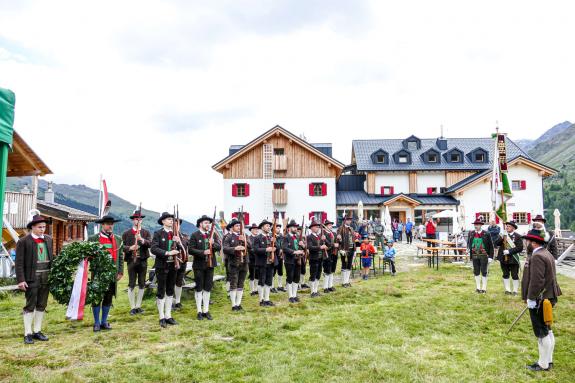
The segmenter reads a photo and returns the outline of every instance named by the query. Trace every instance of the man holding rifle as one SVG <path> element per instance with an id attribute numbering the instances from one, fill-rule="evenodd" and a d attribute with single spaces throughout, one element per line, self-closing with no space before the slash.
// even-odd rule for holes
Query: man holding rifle
<path id="1" fill-rule="evenodd" d="M 287 226 L 288 233 L 284 239 L 283 244 L 283 253 L 285 258 L 286 280 L 289 302 L 294 303 L 299 302 L 299 298 L 297 297 L 298 285 L 300 280 L 301 264 L 303 260 L 305 244 L 301 235 L 298 235 L 298 231 L 299 225 L 292 219 Z"/>
<path id="2" fill-rule="evenodd" d="M 156 257 L 154 265 L 157 281 L 157 287 L 156 300 L 160 320 L 159 321 L 161 327 L 165 328 L 169 325 L 176 325 L 177 323 L 171 313 L 175 287 L 178 258 L 183 247 L 181 240 L 173 231 L 174 215 L 164 211 L 157 222 L 164 227 L 155 232 L 152 240 L 151 251 Z M 185 267 L 185 263 L 183 265 L 179 267 Z"/>
<path id="3" fill-rule="evenodd" d="M 333 287 L 333 279 L 334 275 L 337 265 L 337 249 L 339 245 L 335 241 L 335 237 L 332 230 L 333 222 L 326 219 L 323 224 L 322 231 L 322 237 L 328 247 L 327 252 L 327 256 L 323 259 L 324 282 L 324 293 L 327 293 L 335 291 Z"/>
<path id="4" fill-rule="evenodd" d="M 282 234 L 282 225 L 278 222 L 275 229 L 276 239 L 276 255 L 277 263 L 274 268 L 271 292 L 276 293 L 279 291 L 284 292 L 286 291 L 282 283 L 284 265 L 283 254 L 283 245 L 284 237 Z M 275 284 L 277 278 L 277 289 L 275 288 L 276 282 Z"/>
<path id="5" fill-rule="evenodd" d="M 351 276 L 352 264 L 355 251 L 354 235 L 355 235 L 353 228 L 351 227 L 352 217 L 347 215 L 344 219 L 343 223 L 340 227 L 337 234 L 337 241 L 339 248 L 339 252 L 341 256 L 342 270 L 342 287 L 351 287 Z"/>
<path id="6" fill-rule="evenodd" d="M 552 307 L 557 303 L 557 299 L 561 292 L 556 280 L 556 269 L 554 257 L 545 247 L 545 231 L 532 229 L 523 238 L 526 243 L 527 250 L 533 254 L 525 262 L 522 283 L 522 299 L 526 301 L 530 314 L 534 334 L 538 338 L 539 358 L 537 362 L 527 366 L 530 371 L 547 371 L 553 367 L 553 354 L 555 343 L 554 333 L 551 329 L 552 319 Z"/>
<path id="7" fill-rule="evenodd" d="M 206 319 L 211 320 L 213 319 L 209 312 L 210 296 L 213 285 L 213 281 L 214 269 L 217 265 L 215 252 L 221 250 L 221 246 L 219 242 L 214 239 L 214 219 L 204 215 L 197 220 L 198 230 L 191 235 L 188 247 L 190 255 L 193 255 L 193 267 L 195 283 L 195 298 L 197 309 L 197 319 L 200 320 Z"/>
<path id="8" fill-rule="evenodd" d="M 514 231 L 519 227 L 513 220 L 505 223 L 506 234 L 503 236 L 498 236 L 494 244 L 495 247 L 498 247 L 498 258 L 503 274 L 503 280 L 506 295 L 517 295 L 519 284 L 519 275 L 520 255 L 523 250 L 523 241 L 520 235 Z M 511 289 L 509 278 L 511 276 L 513 284 L 513 292 Z"/>
<path id="9" fill-rule="evenodd" d="M 312 221 L 309 227 L 310 227 L 311 232 L 307 237 L 307 248 L 309 251 L 310 273 L 311 293 L 312 298 L 320 296 L 318 292 L 319 281 L 321 276 L 321 267 L 322 261 L 327 251 L 328 247 L 322 239 L 322 235 L 320 231 L 320 223 L 316 221 Z"/>
<path id="10" fill-rule="evenodd" d="M 228 271 L 230 286 L 230 298 L 232 306 L 232 311 L 240 311 L 243 309 L 241 305 L 243 294 L 243 288 L 248 270 L 248 257 L 246 243 L 246 238 L 242 230 L 242 223 L 235 218 L 225 227 L 229 232 L 224 239 L 223 244 L 223 250 L 228 260 Z"/>
<path id="11" fill-rule="evenodd" d="M 248 267 L 250 290 L 250 296 L 258 295 L 257 287 L 258 285 L 258 274 L 256 264 L 256 257 L 255 252 L 253 246 L 255 239 L 259 234 L 259 229 L 258 224 L 254 223 L 249 227 L 250 234 L 247 239 L 247 243 L 249 258 Z"/>
<path id="12" fill-rule="evenodd" d="M 134 211 L 130 218 L 133 224 L 132 228 L 125 231 L 122 235 L 124 258 L 127 263 L 128 275 L 129 279 L 128 286 L 128 296 L 131 309 L 129 315 L 134 315 L 144 313 L 141 307 L 145 289 L 145 285 L 147 270 L 147 262 L 151 246 L 152 238 L 151 233 L 147 230 L 142 228 L 143 215 L 141 209 Z M 139 287 L 137 298 L 135 294 L 136 279 Z"/>
<path id="13" fill-rule="evenodd" d="M 259 227 L 261 234 L 255 238 L 253 246 L 256 256 L 256 266 L 259 274 L 258 289 L 259 299 L 261 307 L 274 306 L 274 303 L 270 301 L 269 297 L 272 283 L 273 272 L 275 267 L 276 256 L 275 258 L 276 249 L 273 236 L 271 230 L 273 223 L 264 219 L 260 224 Z"/>

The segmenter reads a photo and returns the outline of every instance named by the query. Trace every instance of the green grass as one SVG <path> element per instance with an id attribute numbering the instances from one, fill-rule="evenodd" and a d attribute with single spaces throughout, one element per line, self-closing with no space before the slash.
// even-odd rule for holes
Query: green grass
<path id="1" fill-rule="evenodd" d="M 196 321 L 193 295 L 185 296 L 183 312 L 174 313 L 181 325 L 160 330 L 153 298 L 145 299 L 143 316 L 129 317 L 124 279 L 110 319 L 114 328 L 111 332 L 94 334 L 91 328 L 92 318 L 76 324 L 64 320 L 65 308 L 50 301 L 46 332 L 52 339 L 47 343 L 25 346 L 22 342 L 22 326 L 20 312 L 23 302 L 22 294 L 5 296 L 0 302 L 0 380 L 14 382 L 48 381 L 149 382 L 169 381 L 186 382 L 373 382 L 390 381 L 415 382 L 509 382 L 530 381 L 571 382 L 575 374 L 573 355 L 575 348 L 575 281 L 559 277 L 564 294 L 557 307 L 555 331 L 556 336 L 555 369 L 548 373 L 530 373 L 523 366 L 537 359 L 537 342 L 532 334 L 528 317 L 524 317 L 509 337 L 503 334 L 524 305 L 519 299 L 502 295 L 499 267 L 492 267 L 488 295 L 480 296 L 474 293 L 474 282 L 469 269 L 453 265 L 443 265 L 439 271 L 420 267 L 392 278 L 388 275 L 357 283 L 350 289 L 338 288 L 335 293 L 312 300 L 304 295 L 302 304 L 289 306 L 286 295 L 272 295 L 277 307 L 261 309 L 253 296 L 244 298 L 245 313 L 233 313 L 219 283 L 212 294 L 214 322 Z"/>

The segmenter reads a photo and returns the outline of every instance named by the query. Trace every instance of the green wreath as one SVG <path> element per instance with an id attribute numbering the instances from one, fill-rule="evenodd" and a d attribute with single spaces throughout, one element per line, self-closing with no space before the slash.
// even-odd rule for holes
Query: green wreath
<path id="1" fill-rule="evenodd" d="M 89 276 L 91 276 L 87 284 L 87 290 L 85 304 L 98 304 L 103 298 L 110 285 L 116 281 L 117 269 L 115 264 L 106 249 L 97 242 L 76 242 L 65 246 L 61 252 L 54 260 L 50 271 L 49 280 L 50 292 L 58 303 L 67 305 L 69 303 L 73 287 L 74 279 L 80 261 L 86 258 L 89 258 Z"/>

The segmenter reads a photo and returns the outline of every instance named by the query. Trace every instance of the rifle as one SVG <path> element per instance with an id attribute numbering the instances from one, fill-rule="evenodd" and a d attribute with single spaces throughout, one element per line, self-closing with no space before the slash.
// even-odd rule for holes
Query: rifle
<path id="1" fill-rule="evenodd" d="M 326 230 L 324 225 L 322 224 L 320 224 L 320 247 L 322 244 L 322 240 L 324 245 L 327 242 L 321 238 L 325 236 L 325 234 Z M 327 249 L 324 249 L 323 259 L 328 259 L 329 257 Z"/>
<path id="2" fill-rule="evenodd" d="M 245 236 L 245 232 L 243 212 L 243 205 L 240 210 L 240 212 L 238 216 L 240 221 L 240 236 L 243 236 Z M 245 250 L 243 250 L 239 252 L 240 256 L 240 264 L 244 262 L 245 252 Z M 244 246 L 247 250 L 247 242 L 245 238 L 245 237 L 244 238 Z"/>
<path id="3" fill-rule="evenodd" d="M 302 217 L 302 223 L 300 228 L 301 228 L 298 240 L 298 250 L 299 248 L 299 243 L 302 242 L 303 233 L 304 229 L 304 225 L 305 221 L 303 215 Z M 300 267 L 302 263 L 302 255 L 298 255 L 297 258 L 297 263 Z M 304 252 L 305 254 L 305 249 Z"/>
<path id="4" fill-rule="evenodd" d="M 528 306 L 525 306 L 524 308 L 514 321 L 512 323 L 509 329 L 507 330 L 506 335 L 512 330 L 517 323 L 522 317 L 524 315 L 528 308 Z M 541 300 L 543 293 L 544 295 L 545 289 L 543 289 L 540 294 L 539 293 L 538 299 Z"/>
<path id="5" fill-rule="evenodd" d="M 140 246 L 138 240 L 141 239 L 141 219 L 142 218 L 140 218 L 136 226 L 135 241 L 135 248 L 133 251 L 133 262 L 135 263 L 139 257 L 140 250 Z M 140 201 L 139 208 L 138 212 L 139 210 L 140 217 L 141 217 L 142 213 L 142 205 Z"/>
<path id="6" fill-rule="evenodd" d="M 212 224 L 210 229 L 209 238 L 209 254 L 207 260 L 207 264 L 208 268 L 212 268 L 213 266 L 213 240 L 215 229 L 216 208 L 215 206 L 212 220 Z"/>
<path id="7" fill-rule="evenodd" d="M 287 241 L 286 240 L 288 233 L 287 225 L 289 221 L 289 218 L 285 218 L 285 214 L 284 216 L 283 223 L 283 241 Z M 285 258 L 283 250 L 283 244 L 281 249 L 280 247 L 280 259 L 282 259 L 283 260 Z M 286 242 L 281 242 L 284 243 Z"/>
<path id="8" fill-rule="evenodd" d="M 274 212 L 274 216 L 272 226 L 272 236 L 271 247 L 274 248 L 276 243 L 277 238 L 276 231 L 276 227 L 277 217 L 275 213 Z M 272 265 L 275 261 L 275 251 L 272 251 L 268 257 L 267 263 Z"/>
<path id="9" fill-rule="evenodd" d="M 174 256 L 175 268 L 178 269 L 182 266 L 180 265 L 187 263 L 188 255 L 187 257 L 187 252 L 183 245 L 178 245 L 175 241 L 172 245 L 172 250 L 179 250 L 179 255 Z M 181 241 L 180 223 L 179 214 L 179 207 L 177 204 L 174 208 L 174 213 L 173 226 L 172 228 L 174 235 L 180 237 Z"/>

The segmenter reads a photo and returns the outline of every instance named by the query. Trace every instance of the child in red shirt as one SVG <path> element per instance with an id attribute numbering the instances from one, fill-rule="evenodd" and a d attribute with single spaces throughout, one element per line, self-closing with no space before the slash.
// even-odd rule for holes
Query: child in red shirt
<path id="1" fill-rule="evenodd" d="M 372 256 L 377 253 L 372 243 L 370 243 L 369 238 L 365 236 L 360 246 L 361 257 L 362 269 L 363 267 L 362 274 L 362 279 L 367 281 L 369 272 L 372 262 Z"/>

